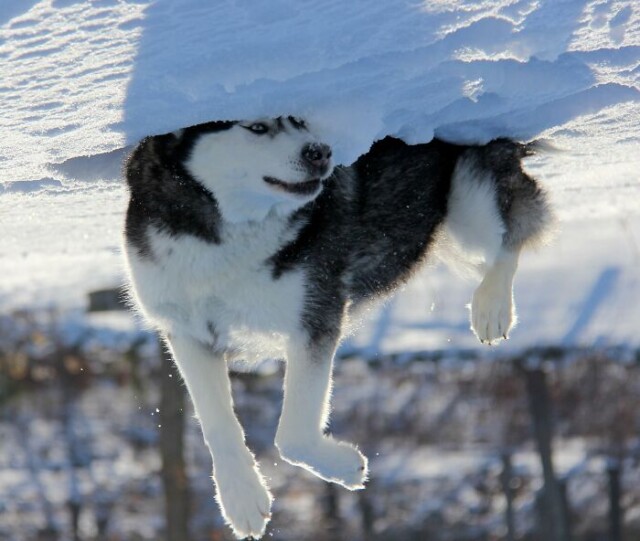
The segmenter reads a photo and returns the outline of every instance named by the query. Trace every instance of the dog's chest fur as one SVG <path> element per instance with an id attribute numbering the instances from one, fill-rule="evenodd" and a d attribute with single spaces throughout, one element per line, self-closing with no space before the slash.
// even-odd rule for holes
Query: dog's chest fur
<path id="1" fill-rule="evenodd" d="M 154 261 L 138 258 L 132 250 L 129 254 L 131 269 L 136 275 L 136 293 L 146 310 L 148 316 L 170 332 L 185 331 L 216 349 L 260 358 L 266 355 L 280 355 L 285 337 L 298 330 L 304 303 L 305 275 L 302 269 L 288 272 L 275 279 L 269 258 L 294 237 L 299 227 L 289 225 L 288 219 L 280 216 L 269 216 L 263 221 L 223 225 L 220 244 L 209 243 L 190 235 L 171 236 L 153 229 L 148 232 L 154 257 Z"/>

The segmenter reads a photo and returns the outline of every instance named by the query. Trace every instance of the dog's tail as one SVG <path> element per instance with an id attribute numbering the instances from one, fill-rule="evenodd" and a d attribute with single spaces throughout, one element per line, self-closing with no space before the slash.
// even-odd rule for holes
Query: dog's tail
<path id="1" fill-rule="evenodd" d="M 562 149 L 555 145 L 551 140 L 542 138 L 540 139 L 536 139 L 527 143 L 520 144 L 523 148 L 523 157 L 530 156 L 535 154 L 544 153 L 561 153 Z"/>
<path id="2" fill-rule="evenodd" d="M 491 141 L 483 148 L 484 152 L 494 158 L 498 158 L 515 162 L 527 157 L 542 153 L 558 153 L 562 151 L 557 147 L 548 139 L 538 139 L 525 143 L 518 142 L 508 138 L 498 138 Z"/>
<path id="3" fill-rule="evenodd" d="M 508 215 L 503 216 L 507 230 L 504 238 L 512 246 L 534 245 L 544 243 L 554 235 L 556 219 L 547 195 L 542 185 L 526 172 L 522 162 L 523 158 L 545 152 L 562 152 L 546 140 L 540 139 L 525 143 L 517 142 L 507 138 L 501 138 L 490 141 L 486 146 L 474 148 L 476 163 L 483 170 L 491 174 L 495 181 L 499 208 L 509 208 Z"/>

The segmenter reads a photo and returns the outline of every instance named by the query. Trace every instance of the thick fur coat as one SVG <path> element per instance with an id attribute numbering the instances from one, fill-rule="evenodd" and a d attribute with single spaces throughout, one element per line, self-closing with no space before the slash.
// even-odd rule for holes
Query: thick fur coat
<path id="1" fill-rule="evenodd" d="M 164 334 L 187 385 L 213 458 L 217 497 L 224 515 L 238 536 L 262 536 L 268 520 L 272 498 L 252 454 L 244 445 L 244 434 L 234 414 L 226 363 L 235 359 L 252 361 L 268 357 L 286 359 L 285 395 L 275 443 L 284 459 L 349 489 L 362 488 L 367 477 L 367 460 L 356 447 L 323 434 L 328 422 L 333 356 L 349 322 L 361 304 L 394 292 L 431 254 L 453 254 L 477 270 L 482 280 L 472 299 L 471 327 L 482 342 L 493 343 L 506 337 L 515 319 L 511 288 L 520 250 L 540 239 L 550 223 L 550 211 L 543 189 L 522 170 L 521 160 L 533 147 L 501 138 L 483 146 L 460 146 L 437 140 L 414 146 L 389 137 L 374 144 L 369 152 L 348 167 L 333 167 L 330 148 L 318 139 L 301 118 L 282 118 L 244 122 L 213 122 L 142 140 L 125 167 L 130 196 L 125 229 L 125 247 L 133 297 L 145 317 Z"/>

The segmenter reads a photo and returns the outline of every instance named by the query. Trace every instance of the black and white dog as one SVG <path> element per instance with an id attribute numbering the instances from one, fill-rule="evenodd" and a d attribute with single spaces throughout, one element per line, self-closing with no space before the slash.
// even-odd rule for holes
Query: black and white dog
<path id="1" fill-rule="evenodd" d="M 546 197 L 537 182 L 521 170 L 521 160 L 533 147 L 501 138 L 483 146 L 460 146 L 437 140 L 412 146 L 390 137 L 376 143 L 350 167 L 333 167 L 330 147 L 318 140 L 303 120 L 293 117 L 243 122 L 213 122 L 142 140 L 125 166 L 130 195 L 125 232 L 125 249 L 131 281 L 131 293 L 145 317 L 164 334 L 187 386 L 213 459 L 217 496 L 222 512 L 238 537 L 261 537 L 269 520 L 272 498 L 254 458 L 245 445 L 243 430 L 234 414 L 226 362 L 280 357 L 287 361 L 283 406 L 275 441 L 283 459 L 352 490 L 363 488 L 367 475 L 367 460 L 356 447 L 324 434 L 329 417 L 333 358 L 348 321 L 365 302 L 388 294 L 407 279 L 436 249 L 464 258 L 481 273 L 482 281 L 472 297 L 471 327 L 481 341 L 490 344 L 507 337 L 514 320 L 512 285 L 520 250 L 540 239 L 552 217 Z"/>

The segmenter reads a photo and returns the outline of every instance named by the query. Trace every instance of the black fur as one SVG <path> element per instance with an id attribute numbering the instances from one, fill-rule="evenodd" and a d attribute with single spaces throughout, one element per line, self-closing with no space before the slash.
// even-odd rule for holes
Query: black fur
<path id="1" fill-rule="evenodd" d="M 137 249 L 140 256 L 146 258 L 154 258 L 148 239 L 147 230 L 152 225 L 159 230 L 174 235 L 188 234 L 215 244 L 220 243 L 219 232 L 220 215 L 214 196 L 209 192 L 186 171 L 184 164 L 188 158 L 195 142 L 201 134 L 226 130 L 232 127 L 236 122 L 212 122 L 188 128 L 180 132 L 148 137 L 141 141 L 129 158 L 124 169 L 130 192 L 130 200 L 125 221 L 125 234 L 129 242 Z"/>
<path id="2" fill-rule="evenodd" d="M 526 243 L 529 238 L 539 236 L 548 225 L 549 208 L 545 193 L 533 178 L 523 171 L 521 161 L 523 157 L 533 154 L 535 150 L 535 143 L 524 145 L 505 138 L 498 138 L 483 146 L 470 148 L 466 156 L 475 161 L 479 170 L 490 172 L 495 186 L 497 204 L 506 227 L 504 243 L 508 247 L 516 247 Z"/>
<path id="3" fill-rule="evenodd" d="M 306 223 L 296 239 L 281 250 L 271 260 L 274 278 L 302 264 L 311 283 L 304 322 L 313 340 L 335 332 L 335 325 L 341 322 L 345 305 L 348 300 L 356 303 L 391 292 L 398 283 L 406 280 L 427 253 L 437 227 L 445 217 L 452 170 L 463 148 L 436 140 L 428 144 L 411 146 L 390 137 L 377 143 L 350 167 L 338 167 L 327 181 L 324 189 L 315 201 L 298 212 L 294 219 L 303 219 Z"/>
<path id="4" fill-rule="evenodd" d="M 300 119 L 293 116 L 288 116 L 288 119 L 291 124 L 295 129 L 300 130 L 305 130 L 307 129 L 305 121 Z"/>

